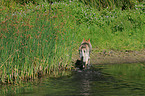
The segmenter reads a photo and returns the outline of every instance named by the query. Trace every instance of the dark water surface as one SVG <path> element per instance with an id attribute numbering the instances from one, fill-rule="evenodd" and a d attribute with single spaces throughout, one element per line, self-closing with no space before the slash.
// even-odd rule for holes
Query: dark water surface
<path id="1" fill-rule="evenodd" d="M 83 70 L 78 70 L 80 69 L 74 70 L 72 71 L 71 75 L 67 76 L 64 76 L 57 78 L 44 77 L 40 79 L 32 81 L 33 82 L 29 81 L 28 83 L 26 83 L 16 86 L 12 85 L 10 86 L 2 85 L 0 88 L 0 95 L 3 96 L 52 96 L 145 96 L 145 77 L 142 76 L 145 76 L 145 65 L 143 64 L 118 64 L 116 65 L 93 65 L 93 67 Z"/>

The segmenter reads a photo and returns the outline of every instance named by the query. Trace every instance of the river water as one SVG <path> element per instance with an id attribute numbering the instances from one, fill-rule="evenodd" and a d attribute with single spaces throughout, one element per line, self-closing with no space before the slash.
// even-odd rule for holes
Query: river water
<path id="1" fill-rule="evenodd" d="M 90 67 L 84 70 L 76 69 L 78 70 L 73 70 L 70 75 L 63 76 L 55 78 L 53 77 L 43 77 L 37 80 L 27 82 L 16 86 L 17 85 L 10 85 L 12 86 L 5 85 L 1 85 L 0 89 L 0 96 L 145 96 L 145 77 L 142 76 L 145 76 L 145 64 L 141 63 L 142 64 L 131 64 L 103 65 L 92 65 L 92 67 Z M 138 67 L 133 67 L 136 66 Z"/>

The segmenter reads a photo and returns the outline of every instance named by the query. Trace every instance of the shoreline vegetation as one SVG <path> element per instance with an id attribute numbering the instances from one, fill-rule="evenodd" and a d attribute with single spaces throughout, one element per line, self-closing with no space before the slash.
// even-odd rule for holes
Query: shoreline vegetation
<path id="1" fill-rule="evenodd" d="M 50 2 L 44 2 L 44 0 L 38 0 L 37 3 L 33 0 L 29 3 L 28 0 L 1 0 L 1 7 L 0 36 L 0 84 L 8 83 L 13 84 L 18 84 L 25 80 L 34 79 L 42 76 L 48 74 L 54 74 L 55 77 L 61 70 L 69 70 L 73 67 L 72 60 L 74 55 L 78 50 L 78 48 L 83 39 L 83 38 L 88 39 L 90 38 L 93 48 L 97 50 L 93 51 L 96 55 L 106 49 L 106 52 L 110 52 L 107 50 L 112 50 L 116 52 L 125 51 L 139 52 L 140 54 L 144 54 L 141 50 L 145 50 L 145 11 L 145 2 L 141 1 L 129 0 L 120 0 L 121 3 L 117 3 L 112 0 L 107 0 L 103 3 L 100 1 L 96 2 L 93 0 L 66 0 L 57 2 L 53 0 L 50 5 Z M 91 3 L 88 1 L 92 1 Z"/>

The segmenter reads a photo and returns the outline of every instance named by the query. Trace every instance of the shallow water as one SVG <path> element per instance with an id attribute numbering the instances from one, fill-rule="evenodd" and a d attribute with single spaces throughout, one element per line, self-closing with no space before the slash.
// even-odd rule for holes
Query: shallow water
<path id="1" fill-rule="evenodd" d="M 79 70 L 79 69 L 71 71 L 71 75 L 65 76 L 64 76 L 57 78 L 44 77 L 37 80 L 31 81 L 28 82 L 17 86 L 11 85 L 13 86 L 3 85 L 1 87 L 1 95 L 12 96 L 144 96 L 145 94 L 145 77 L 142 76 L 145 76 L 145 66 L 144 64 L 120 64 L 114 65 L 116 64 L 112 65 L 93 65 L 93 67 L 83 70 Z M 139 67 L 134 67 L 132 66 L 137 66 L 139 65 Z M 128 69 L 128 71 L 124 70 Z M 138 70 L 138 69 L 141 71 L 136 71 Z M 137 73 L 141 75 L 137 75 L 137 74 Z"/>

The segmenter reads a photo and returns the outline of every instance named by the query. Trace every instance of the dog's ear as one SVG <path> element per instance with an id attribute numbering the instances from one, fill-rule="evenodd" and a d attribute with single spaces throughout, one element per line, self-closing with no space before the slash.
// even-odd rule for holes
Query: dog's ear
<path id="1" fill-rule="evenodd" d="M 90 37 L 88 41 L 89 43 L 90 41 Z"/>
<path id="2" fill-rule="evenodd" d="M 86 41 L 84 37 L 83 40 L 84 43 Z"/>
<path id="3" fill-rule="evenodd" d="M 83 40 L 81 44 L 85 42 L 86 41 L 83 37 Z"/>

